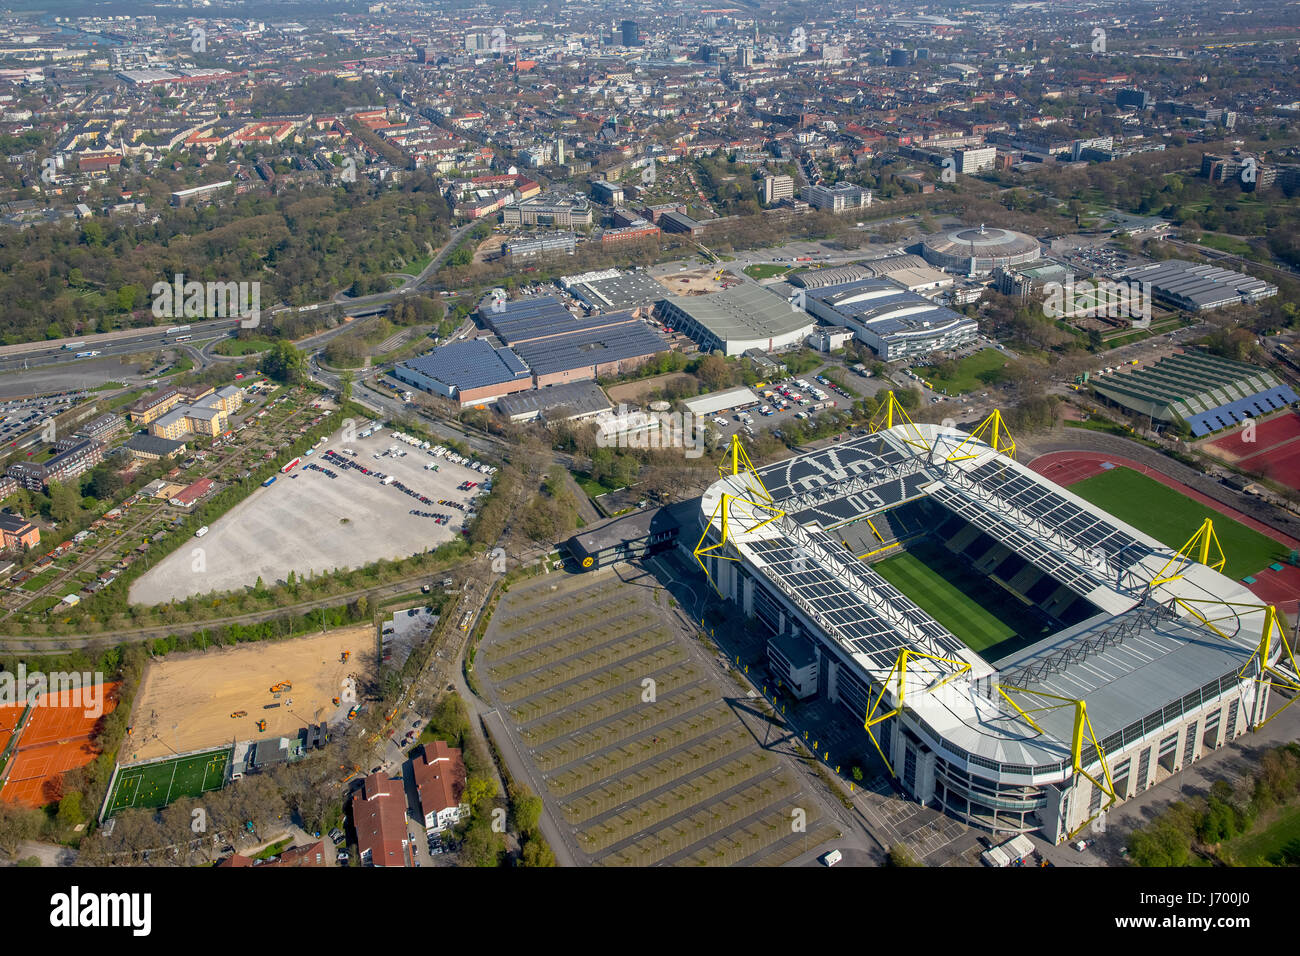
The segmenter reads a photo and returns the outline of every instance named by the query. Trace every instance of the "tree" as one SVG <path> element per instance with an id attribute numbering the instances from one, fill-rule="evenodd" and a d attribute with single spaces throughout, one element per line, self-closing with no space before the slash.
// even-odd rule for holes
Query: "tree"
<path id="1" fill-rule="evenodd" d="M 557 863 L 554 853 L 549 844 L 539 839 L 533 838 L 524 842 L 521 851 L 520 865 L 524 867 L 556 867 Z"/>
<path id="2" fill-rule="evenodd" d="M 543 806 L 542 800 L 526 786 L 520 785 L 512 796 L 512 813 L 516 829 L 525 836 L 532 837 L 537 833 Z"/>
<path id="3" fill-rule="evenodd" d="M 279 340 L 264 356 L 261 363 L 261 371 L 273 379 L 288 384 L 297 384 L 306 379 L 306 360 L 304 354 L 286 340 Z"/>
<path id="4" fill-rule="evenodd" d="M 80 511 L 81 498 L 76 488 L 56 481 L 50 481 L 48 485 L 48 492 L 50 500 L 50 514 L 57 522 L 71 521 Z"/>
<path id="5" fill-rule="evenodd" d="M 65 794 L 59 802 L 57 814 L 57 821 L 60 827 L 65 830 L 71 830 L 85 821 L 82 810 L 82 794 L 75 790 Z"/>

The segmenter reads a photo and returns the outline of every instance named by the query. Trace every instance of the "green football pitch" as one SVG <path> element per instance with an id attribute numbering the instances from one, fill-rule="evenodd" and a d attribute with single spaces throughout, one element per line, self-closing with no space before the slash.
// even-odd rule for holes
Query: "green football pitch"
<path id="1" fill-rule="evenodd" d="M 991 661 L 1052 633 L 1043 620 L 996 584 L 968 566 L 964 560 L 932 542 L 920 542 L 902 553 L 873 564 L 872 568 L 973 650 Z"/>
<path id="2" fill-rule="evenodd" d="M 107 816 L 127 808 L 161 808 L 182 797 L 194 797 L 208 791 L 219 789 L 223 786 L 232 751 L 225 749 L 170 760 L 124 768 L 119 771 L 108 807 Z"/>
<path id="3" fill-rule="evenodd" d="M 1223 574 L 1238 579 L 1259 572 L 1273 562 L 1287 560 L 1290 551 L 1284 545 L 1157 481 L 1128 468 L 1117 467 L 1069 486 L 1068 490 L 1176 550 L 1186 544 L 1207 517 L 1213 519 L 1214 529 L 1227 560 Z"/>

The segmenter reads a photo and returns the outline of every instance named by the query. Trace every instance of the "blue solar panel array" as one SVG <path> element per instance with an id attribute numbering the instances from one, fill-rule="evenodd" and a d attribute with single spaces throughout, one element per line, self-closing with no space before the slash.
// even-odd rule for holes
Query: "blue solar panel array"
<path id="1" fill-rule="evenodd" d="M 398 364 L 399 374 L 403 368 L 461 390 L 473 389 L 529 377 L 528 369 L 516 354 L 507 348 L 495 349 L 483 339 L 475 339 L 443 346 L 424 355 Z"/>
<path id="2" fill-rule="evenodd" d="M 1245 399 L 1238 400 L 1192 416 L 1187 420 L 1193 435 L 1199 437 L 1241 423 L 1246 418 L 1264 415 L 1300 400 L 1295 391 L 1286 385 L 1280 385 Z"/>
<path id="3" fill-rule="evenodd" d="M 667 341 L 630 312 L 619 312 L 586 316 L 574 316 L 553 295 L 508 301 L 500 313 L 486 307 L 481 313 L 497 334 L 520 355 L 536 375 L 544 375 L 654 354 L 670 348 Z"/>

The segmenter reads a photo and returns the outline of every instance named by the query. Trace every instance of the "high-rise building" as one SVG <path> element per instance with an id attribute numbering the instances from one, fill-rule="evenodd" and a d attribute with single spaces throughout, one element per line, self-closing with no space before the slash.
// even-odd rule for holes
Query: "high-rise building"
<path id="1" fill-rule="evenodd" d="M 792 198 L 794 194 L 794 181 L 792 177 L 784 175 L 770 176 L 764 178 L 764 204 L 770 206 L 786 198 Z"/>
<path id="2" fill-rule="evenodd" d="M 640 41 L 638 24 L 633 20 L 623 20 L 620 25 L 623 45 L 627 47 L 634 47 L 640 45 Z"/>
<path id="3" fill-rule="evenodd" d="M 1116 105 L 1120 108 L 1133 108 L 1141 110 L 1150 109 L 1153 105 L 1153 98 L 1149 93 L 1135 88 L 1117 90 L 1116 99 Z"/>
<path id="4" fill-rule="evenodd" d="M 753 51 L 752 47 L 746 46 L 740 46 L 738 58 L 740 67 L 747 69 L 752 67 L 753 59 Z"/>
<path id="5" fill-rule="evenodd" d="M 914 55 L 912 51 L 901 49 L 893 49 L 889 51 L 888 65 L 891 67 L 907 67 L 912 65 L 914 61 Z"/>

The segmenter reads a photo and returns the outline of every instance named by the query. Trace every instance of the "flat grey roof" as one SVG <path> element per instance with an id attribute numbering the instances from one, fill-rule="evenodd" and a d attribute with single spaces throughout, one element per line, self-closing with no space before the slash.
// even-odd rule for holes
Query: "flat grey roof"
<path id="1" fill-rule="evenodd" d="M 722 341 L 759 338 L 772 338 L 789 334 L 815 323 L 813 318 L 805 312 L 794 308 L 790 303 L 755 285 L 743 283 L 734 288 L 703 296 L 667 296 L 663 299 L 683 312 Z"/>

